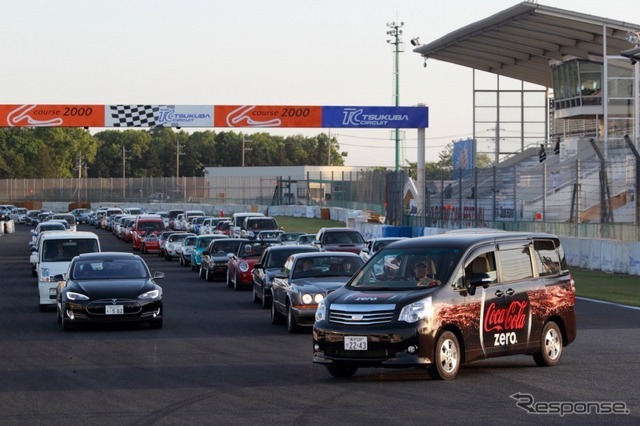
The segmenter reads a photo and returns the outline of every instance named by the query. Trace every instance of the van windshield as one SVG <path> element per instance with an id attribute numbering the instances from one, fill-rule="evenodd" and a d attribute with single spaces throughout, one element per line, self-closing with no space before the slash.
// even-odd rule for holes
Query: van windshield
<path id="1" fill-rule="evenodd" d="M 461 251 L 448 248 L 432 248 L 392 249 L 383 249 L 377 253 L 353 279 L 347 286 L 360 289 L 375 290 L 414 290 L 425 287 L 434 287 L 449 281 L 453 272 L 460 260 Z"/>
<path id="2" fill-rule="evenodd" d="M 76 256 L 80 254 L 97 252 L 99 251 L 98 242 L 94 239 L 51 239 L 43 242 L 43 261 L 50 262 L 67 262 L 72 260 Z"/>

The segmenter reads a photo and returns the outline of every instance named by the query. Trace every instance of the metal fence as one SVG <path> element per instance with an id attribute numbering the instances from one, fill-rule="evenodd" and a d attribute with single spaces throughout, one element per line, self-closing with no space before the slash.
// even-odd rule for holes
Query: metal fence
<path id="1" fill-rule="evenodd" d="M 511 230 L 541 231 L 576 237 L 607 238 L 625 241 L 640 241 L 640 204 L 637 196 L 640 186 L 638 174 L 639 161 L 636 152 L 628 146 L 621 144 L 609 146 L 606 161 L 597 144 L 593 143 L 584 146 L 572 159 L 563 161 L 557 156 L 550 156 L 542 163 L 535 153 L 528 158 L 526 153 L 510 164 L 506 162 L 496 167 L 460 171 L 456 180 L 435 179 L 427 175 L 427 190 L 426 205 L 406 217 L 405 221 L 411 225 L 447 228 L 490 227 Z"/>
<path id="2" fill-rule="evenodd" d="M 46 202 L 135 204 L 159 201 L 167 203 L 219 205 L 299 205 L 333 207 L 372 211 L 386 218 L 386 222 L 393 225 L 449 228 L 490 227 L 510 230 L 551 232 L 559 235 L 594 238 L 609 238 L 624 241 L 640 241 L 638 197 L 638 161 L 630 150 L 622 145 L 609 149 L 606 161 L 597 153 L 597 146 L 583 150 L 571 161 L 561 161 L 553 156 L 541 164 L 535 154 L 493 167 L 460 172 L 455 180 L 444 178 L 451 176 L 451 169 L 427 173 L 425 206 L 411 204 L 416 198 L 406 172 L 368 171 L 337 173 L 309 173 L 301 179 L 287 176 L 253 177 L 248 176 L 222 177 L 140 178 L 20 179 L 0 179 L 0 203 Z"/>

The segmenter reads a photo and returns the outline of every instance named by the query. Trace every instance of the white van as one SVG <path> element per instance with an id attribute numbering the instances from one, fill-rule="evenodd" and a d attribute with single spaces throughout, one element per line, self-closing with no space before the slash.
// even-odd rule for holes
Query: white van
<path id="1" fill-rule="evenodd" d="M 48 305 L 56 305 L 57 282 L 52 278 L 56 275 L 65 273 L 71 260 L 79 254 L 97 252 L 101 251 L 98 237 L 95 233 L 87 232 L 51 231 L 40 236 L 37 250 L 31 254 L 31 262 L 36 264 L 36 274 L 38 278 L 39 298 L 40 311 L 45 311 Z"/>
<path id="2" fill-rule="evenodd" d="M 242 226 L 246 217 L 264 217 L 265 215 L 261 213 L 251 212 L 242 212 L 238 213 L 233 213 L 232 218 L 232 224 L 230 228 L 230 238 L 242 238 Z"/>

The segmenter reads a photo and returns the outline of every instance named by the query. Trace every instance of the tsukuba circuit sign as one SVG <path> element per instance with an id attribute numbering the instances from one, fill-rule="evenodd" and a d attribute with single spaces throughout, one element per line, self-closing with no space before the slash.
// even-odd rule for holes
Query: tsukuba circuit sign
<path id="1" fill-rule="evenodd" d="M 0 105 L 0 127 L 105 127 L 124 128 L 147 127 L 190 127 L 275 128 L 415 128 L 428 128 L 428 106 L 407 107 L 377 106 L 334 106 L 234 105 L 52 105 L 26 104 L 24 105 Z"/>

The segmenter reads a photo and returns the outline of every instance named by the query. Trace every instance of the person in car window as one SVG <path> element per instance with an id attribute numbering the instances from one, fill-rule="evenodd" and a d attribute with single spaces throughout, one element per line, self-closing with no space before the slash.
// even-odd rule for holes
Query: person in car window
<path id="1" fill-rule="evenodd" d="M 55 251 L 48 256 L 50 261 L 51 260 L 61 260 L 65 259 L 64 246 L 62 242 L 58 241 L 57 243 L 56 241 Z"/>
<path id="2" fill-rule="evenodd" d="M 430 287 L 439 285 L 440 283 L 435 277 L 435 263 L 430 259 L 425 259 L 425 261 L 417 263 L 414 268 L 414 272 L 418 287 L 419 286 L 423 286 Z"/>

